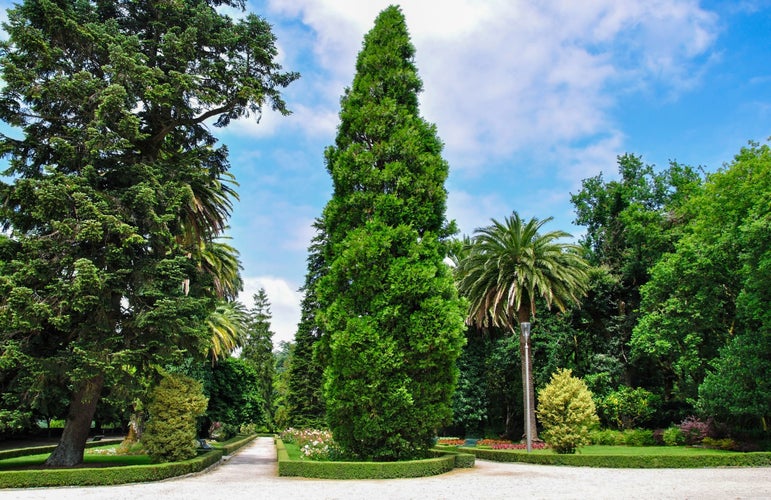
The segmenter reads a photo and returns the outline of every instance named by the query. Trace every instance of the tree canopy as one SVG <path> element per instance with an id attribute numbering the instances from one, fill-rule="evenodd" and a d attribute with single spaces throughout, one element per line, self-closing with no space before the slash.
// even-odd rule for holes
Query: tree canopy
<path id="1" fill-rule="evenodd" d="M 59 447 L 48 463 L 66 466 L 80 462 L 88 430 L 102 388 L 126 366 L 142 368 L 189 354 L 203 356 L 212 338 L 204 325 L 217 297 L 230 297 L 238 283 L 234 252 L 210 252 L 226 225 L 235 191 L 231 187 L 226 147 L 218 147 L 208 125 L 224 126 L 234 119 L 258 113 L 266 106 L 288 114 L 280 92 L 299 75 L 280 71 L 274 37 L 267 22 L 252 13 L 237 21 L 218 13 L 217 6 L 243 7 L 243 2 L 190 0 L 181 2 L 131 1 L 100 2 L 27 0 L 8 11 L 7 38 L 0 46 L 0 64 L 4 85 L 0 93 L 0 118 L 15 129 L 13 134 L 0 136 L 0 151 L 7 159 L 11 184 L 0 184 L 0 246 L 3 257 L 0 267 L 0 342 L 26 354 L 37 382 L 73 387 L 67 424 Z"/>
<path id="2" fill-rule="evenodd" d="M 325 239 L 323 257 L 326 268 L 316 288 L 321 309 L 318 316 L 324 333 L 325 397 L 329 424 L 336 440 L 349 454 L 368 459 L 395 460 L 427 452 L 436 428 L 451 419 L 450 401 L 456 378 L 455 362 L 463 344 L 462 302 L 458 299 L 450 272 L 443 262 L 448 250 L 444 239 L 454 231 L 445 219 L 447 163 L 441 157 L 442 145 L 433 126 L 419 116 L 417 93 L 423 87 L 414 64 L 414 48 L 410 41 L 403 14 L 397 7 L 390 7 L 379 14 L 359 53 L 353 85 L 341 99 L 340 123 L 335 143 L 325 151 L 325 160 L 333 182 L 334 193 L 323 212 L 322 222 Z"/>

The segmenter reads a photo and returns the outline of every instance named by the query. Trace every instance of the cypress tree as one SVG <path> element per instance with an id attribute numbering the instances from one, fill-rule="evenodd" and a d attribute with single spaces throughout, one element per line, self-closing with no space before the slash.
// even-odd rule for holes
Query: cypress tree
<path id="1" fill-rule="evenodd" d="M 359 53 L 354 81 L 341 100 L 340 123 L 335 144 L 325 151 L 326 165 L 332 177 L 334 192 L 323 213 L 325 273 L 317 285 L 325 375 L 324 391 L 328 422 L 338 444 L 348 453 L 362 459 L 399 460 L 422 455 L 430 446 L 436 428 L 450 420 L 452 395 L 457 377 L 455 363 L 464 342 L 463 305 L 458 297 L 449 268 L 442 262 L 448 252 L 448 237 L 456 231 L 445 219 L 447 163 L 441 156 L 442 146 L 434 127 L 419 115 L 418 94 L 423 88 L 414 63 L 414 51 L 401 9 L 391 6 L 378 16 Z"/>
<path id="2" fill-rule="evenodd" d="M 321 224 L 318 220 L 315 225 L 318 233 L 309 249 L 308 268 L 303 289 L 303 299 L 301 305 L 301 317 L 294 339 L 295 343 L 290 362 L 287 399 L 290 425 L 297 427 L 324 427 L 326 411 L 322 393 L 323 367 L 315 354 L 315 347 L 323 334 L 315 317 L 319 308 L 315 287 L 325 268 L 321 250 L 323 238 Z"/>

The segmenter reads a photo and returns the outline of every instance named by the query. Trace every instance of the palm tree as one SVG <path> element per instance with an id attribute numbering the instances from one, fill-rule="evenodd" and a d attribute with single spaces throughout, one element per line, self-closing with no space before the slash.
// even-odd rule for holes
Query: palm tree
<path id="1" fill-rule="evenodd" d="M 492 225 L 476 230 L 473 238 L 465 245 L 456 268 L 456 278 L 460 294 L 470 301 L 467 323 L 483 327 L 491 325 L 508 328 L 515 335 L 518 324 L 529 322 L 536 312 L 536 301 L 540 296 L 550 310 L 553 304 L 563 313 L 569 304 L 579 304 L 588 287 L 588 263 L 578 254 L 579 246 L 556 241 L 572 236 L 564 231 L 553 231 L 541 235 L 538 231 L 553 218 L 540 221 L 535 217 L 526 223 L 514 211 L 502 224 L 492 218 Z M 529 414 L 525 414 L 525 426 L 535 431 L 534 391 L 532 381 L 530 339 L 520 335 L 520 351 L 524 397 L 529 398 Z"/>
<path id="2" fill-rule="evenodd" d="M 228 356 L 237 348 L 243 346 L 247 336 L 249 316 L 244 306 L 239 302 L 230 302 L 220 301 L 214 310 L 208 317 L 206 322 L 211 335 L 211 344 L 209 355 L 213 363 Z"/>

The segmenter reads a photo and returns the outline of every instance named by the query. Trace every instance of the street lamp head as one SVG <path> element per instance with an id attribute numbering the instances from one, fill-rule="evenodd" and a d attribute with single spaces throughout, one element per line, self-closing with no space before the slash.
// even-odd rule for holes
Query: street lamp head
<path id="1" fill-rule="evenodd" d="M 525 339 L 528 339 L 530 335 L 530 331 L 531 323 L 529 322 L 521 322 L 520 325 L 522 334 Z"/>

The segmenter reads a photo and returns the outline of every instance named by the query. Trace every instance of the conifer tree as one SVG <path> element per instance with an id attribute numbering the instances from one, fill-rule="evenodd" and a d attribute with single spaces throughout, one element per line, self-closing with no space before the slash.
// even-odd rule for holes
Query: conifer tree
<path id="1" fill-rule="evenodd" d="M 295 336 L 289 371 L 287 401 L 290 425 L 297 427 L 325 427 L 326 411 L 322 393 L 323 367 L 315 353 L 315 348 L 321 337 L 322 331 L 316 319 L 319 306 L 315 289 L 324 269 L 324 263 L 321 251 L 323 236 L 320 221 L 315 224 L 318 234 L 309 248 L 308 269 L 302 291 L 304 295 L 301 305 L 301 317 Z"/>
<path id="2" fill-rule="evenodd" d="M 274 392 L 273 387 L 275 370 L 272 338 L 274 333 L 271 329 L 271 317 L 270 304 L 265 288 L 260 288 L 253 297 L 254 305 L 250 311 L 250 315 L 248 331 L 241 355 L 256 371 L 258 378 L 259 392 L 264 402 L 263 414 L 266 422 L 272 427 L 274 410 L 273 406 Z"/>
<path id="3" fill-rule="evenodd" d="M 51 1 L 23 0 L 10 9 L 4 27 L 8 37 L 0 42 L 0 120 L 15 128 L 14 134 L 0 134 L 0 154 L 9 161 L 2 175 L 12 178 L 11 184 L 0 183 L 0 351 L 11 345 L 25 356 L 33 385 L 28 387 L 28 395 L 52 384 L 69 390 L 69 408 L 60 444 L 46 461 L 52 467 L 80 464 L 94 413 L 103 389 L 120 377 L 137 377 L 153 367 L 204 354 L 212 336 L 204 325 L 218 298 L 232 297 L 239 287 L 236 252 L 216 241 L 225 229 L 235 195 L 226 147 L 218 146 L 210 126 L 222 127 L 234 119 L 260 113 L 264 105 L 288 114 L 280 91 L 298 77 L 277 65 L 275 39 L 267 22 L 250 13 L 237 21 L 217 11 L 222 7 L 244 8 L 244 0 L 179 0 Z"/>
<path id="4" fill-rule="evenodd" d="M 341 100 L 340 123 L 335 144 L 325 151 L 326 165 L 332 177 L 334 192 L 323 214 L 325 272 L 316 289 L 320 306 L 319 319 L 323 330 L 322 353 L 325 366 L 324 394 L 327 406 L 327 419 L 335 438 L 347 453 L 366 459 L 395 460 L 418 456 L 430 447 L 434 431 L 451 418 L 451 399 L 457 376 L 455 365 L 464 341 L 463 310 L 448 267 L 443 261 L 448 252 L 448 238 L 455 230 L 445 219 L 447 163 L 441 156 L 442 146 L 435 129 L 419 115 L 418 94 L 423 88 L 413 60 L 415 54 L 401 9 L 391 6 L 379 15 L 358 56 L 354 81 Z"/>

